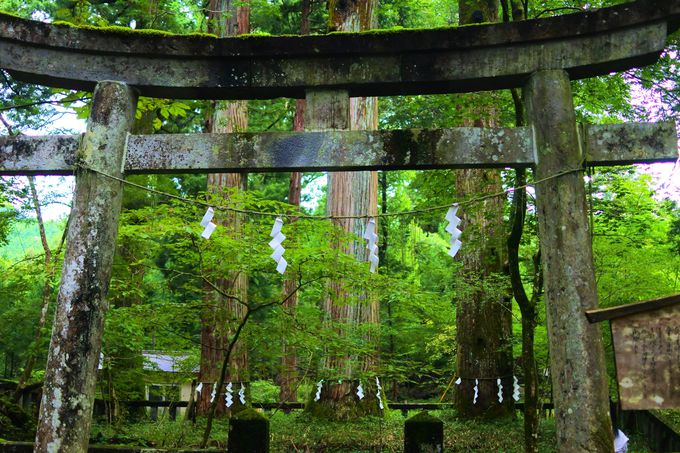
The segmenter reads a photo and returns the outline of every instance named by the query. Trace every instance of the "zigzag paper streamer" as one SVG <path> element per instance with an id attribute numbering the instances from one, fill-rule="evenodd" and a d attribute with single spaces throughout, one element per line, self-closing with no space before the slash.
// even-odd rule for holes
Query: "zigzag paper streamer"
<path id="1" fill-rule="evenodd" d="M 229 382 L 226 387 L 225 400 L 225 404 L 228 409 L 233 403 L 233 395 L 232 384 L 233 383 Z"/>
<path id="2" fill-rule="evenodd" d="M 239 398 L 242 405 L 244 405 L 246 404 L 245 391 L 246 390 L 244 385 L 245 384 L 241 383 L 241 387 L 239 391 Z"/>
<path id="3" fill-rule="evenodd" d="M 317 384 L 317 390 L 314 401 L 318 401 L 320 400 L 323 382 L 323 380 L 320 380 Z"/>
<path id="4" fill-rule="evenodd" d="M 272 248 L 273 252 L 270 256 L 277 264 L 276 271 L 283 275 L 287 267 L 287 262 L 283 256 L 285 249 L 281 244 L 286 237 L 281 232 L 283 224 L 281 217 L 277 217 L 274 224 L 270 235 L 273 239 L 269 243 L 270 248 Z"/>
<path id="5" fill-rule="evenodd" d="M 212 234 L 215 230 L 217 225 L 211 222 L 205 227 L 205 228 L 201 235 L 204 239 L 209 239 Z"/>
<path id="6" fill-rule="evenodd" d="M 359 384 L 357 388 L 357 392 L 356 393 L 359 400 L 363 400 L 363 399 L 365 395 L 360 381 Z"/>
<path id="7" fill-rule="evenodd" d="M 203 217 L 200 224 L 205 228 L 201 235 L 204 239 L 209 239 L 211 235 L 215 230 L 217 225 L 212 222 L 214 215 L 214 209 L 211 207 L 209 207 Z"/>
<path id="8" fill-rule="evenodd" d="M 201 394 L 203 387 L 203 383 L 201 382 L 196 386 L 195 390 L 198 394 L 199 395 Z"/>
<path id="9" fill-rule="evenodd" d="M 475 385 L 473 389 L 474 391 L 473 404 L 476 404 L 478 397 L 478 379 L 475 379 Z"/>
<path id="10" fill-rule="evenodd" d="M 377 245 L 378 237 L 376 231 L 376 218 L 370 218 L 366 226 L 365 232 L 363 237 L 367 240 L 367 248 L 369 252 L 370 272 L 373 273 L 377 270 L 378 262 L 379 264 L 378 249 L 378 243 Z"/>
<path id="11" fill-rule="evenodd" d="M 502 382 L 500 378 L 498 378 L 496 382 L 497 382 L 498 390 L 498 402 L 501 403 L 503 402 L 503 389 Z"/>
<path id="12" fill-rule="evenodd" d="M 516 376 L 513 376 L 513 394 L 512 396 L 515 401 L 519 401 L 520 397 L 520 387 L 518 383 L 518 380 Z"/>
<path id="13" fill-rule="evenodd" d="M 211 207 L 209 207 L 204 215 L 203 219 L 201 221 L 201 226 L 206 227 L 207 227 L 210 222 L 211 222 L 214 216 L 214 209 Z"/>
<path id="14" fill-rule="evenodd" d="M 462 382 L 461 376 L 460 378 L 459 376 L 455 382 L 456 385 L 460 385 Z"/>
<path id="15" fill-rule="evenodd" d="M 212 404 L 216 396 L 217 383 L 215 383 L 212 388 L 211 397 L 210 403 Z"/>
<path id="16" fill-rule="evenodd" d="M 382 400 L 381 391 L 382 389 L 378 378 L 377 375 L 375 379 L 376 381 L 377 390 L 376 395 L 377 399 L 380 410 L 384 410 L 384 406 Z"/>
<path id="17" fill-rule="evenodd" d="M 450 238 L 451 247 L 448 253 L 451 257 L 455 257 L 462 245 L 462 243 L 459 238 L 462 232 L 458 227 L 461 221 L 461 219 L 457 216 L 458 204 L 453 204 L 449 209 L 447 213 L 445 218 L 449 223 L 446 227 L 446 231 L 451 234 L 451 240 Z"/>

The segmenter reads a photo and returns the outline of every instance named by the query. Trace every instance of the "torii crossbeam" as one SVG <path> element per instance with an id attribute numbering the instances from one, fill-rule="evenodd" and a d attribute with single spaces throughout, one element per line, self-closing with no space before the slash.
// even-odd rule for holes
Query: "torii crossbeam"
<path id="1" fill-rule="evenodd" d="M 611 429 L 603 425 L 593 432 L 594 421 L 606 419 L 608 410 L 603 347 L 598 329 L 590 325 L 582 312 L 598 306 L 583 180 L 574 170 L 587 166 L 677 160 L 676 130 L 673 124 L 576 125 L 569 80 L 607 74 L 656 62 L 669 34 L 680 27 L 680 0 L 643 0 L 610 8 L 538 20 L 457 28 L 334 34 L 328 36 L 217 38 L 144 33 L 127 30 L 99 30 L 33 22 L 0 14 L 0 66 L 19 80 L 56 87 L 95 91 L 87 132 L 81 136 L 0 139 L 0 174 L 65 174 L 76 170 L 77 184 L 41 406 L 36 451 L 87 451 L 97 365 L 123 185 L 102 173 L 121 178 L 128 173 L 163 172 L 333 170 L 488 167 L 534 167 L 540 183 L 536 187 L 540 237 L 543 254 L 554 396 L 560 452 L 611 451 Z M 524 87 L 530 127 L 512 129 L 460 129 L 363 132 L 338 131 L 348 128 L 348 97 L 462 92 Z M 172 98 L 218 99 L 307 98 L 309 118 L 332 118 L 325 132 L 215 135 L 129 136 L 138 95 Z"/>

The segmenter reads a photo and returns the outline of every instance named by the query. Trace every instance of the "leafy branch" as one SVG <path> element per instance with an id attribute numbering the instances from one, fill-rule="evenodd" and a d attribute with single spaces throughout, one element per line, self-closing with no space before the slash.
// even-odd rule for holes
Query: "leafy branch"
<path id="1" fill-rule="evenodd" d="M 295 288 L 290 292 L 281 300 L 277 300 L 258 305 L 254 307 L 244 303 L 246 310 L 245 314 L 239 323 L 233 336 L 229 342 L 222 365 L 219 378 L 215 388 L 219 389 L 223 388 L 232 352 L 242 332 L 250 317 L 257 312 L 269 307 L 283 305 L 301 289 L 306 286 L 326 278 L 326 276 L 320 276 L 305 282 L 299 280 Z M 205 448 L 209 439 L 218 402 L 218 398 L 214 398 L 210 405 L 206 426 L 200 448 Z M 229 297 L 221 289 L 213 285 L 213 288 L 224 297 Z"/>

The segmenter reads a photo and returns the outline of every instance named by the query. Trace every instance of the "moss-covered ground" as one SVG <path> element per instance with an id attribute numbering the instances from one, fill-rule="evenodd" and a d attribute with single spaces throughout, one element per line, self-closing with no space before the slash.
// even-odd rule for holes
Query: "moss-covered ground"
<path id="1" fill-rule="evenodd" d="M 271 421 L 271 452 L 341 452 L 345 453 L 374 452 L 400 452 L 403 448 L 403 424 L 406 418 L 398 411 L 387 411 L 385 418 L 368 417 L 357 421 L 347 422 L 332 422 L 312 419 L 299 410 L 286 415 L 281 411 L 265 414 Z M 446 411 L 431 411 L 432 414 L 443 419 L 445 423 L 445 446 L 447 452 L 490 452 L 519 453 L 523 451 L 523 430 L 521 417 L 494 422 L 466 421 L 457 419 L 454 412 Z M 157 422 L 141 421 L 134 424 L 111 425 L 106 423 L 97 423 L 93 428 L 93 442 L 151 446 L 162 447 L 192 447 L 198 445 L 206 422 L 199 418 L 196 424 L 161 420 Z M 541 420 L 540 452 L 555 452 L 554 420 Z M 227 420 L 221 419 L 214 425 L 211 446 L 225 448 L 228 430 Z M 638 436 L 632 436 L 629 453 L 645 453 L 650 452 Z"/>

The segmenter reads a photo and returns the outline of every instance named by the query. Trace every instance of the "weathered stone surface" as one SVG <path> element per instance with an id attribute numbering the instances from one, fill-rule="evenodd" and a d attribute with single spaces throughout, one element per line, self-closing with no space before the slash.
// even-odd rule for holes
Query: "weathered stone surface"
<path id="1" fill-rule="evenodd" d="M 78 453 L 87 451 L 94 398 L 95 385 L 102 339 L 104 315 L 107 309 L 106 297 L 110 279 L 123 189 L 122 183 L 89 171 L 80 171 L 76 175 L 76 193 L 69 226 L 61 281 L 46 370 L 35 448 L 36 452 L 61 452 Z M 120 177 L 122 173 L 126 138 L 134 119 L 136 97 L 127 85 L 115 82 L 102 82 L 97 86 L 87 127 L 77 158 L 90 167 Z"/>
<path id="2" fill-rule="evenodd" d="M 180 37 L 118 29 L 101 31 L 27 21 L 0 14 L 0 66 L 21 80 L 58 87 L 91 90 L 98 80 L 121 80 L 139 89 L 143 95 L 173 98 L 207 98 L 244 99 L 286 97 L 303 98 L 307 89 L 347 90 L 351 96 L 437 93 L 488 90 L 521 86 L 528 75 L 540 69 L 566 69 L 572 79 L 601 75 L 653 62 L 665 45 L 666 36 L 680 25 L 680 0 L 655 0 L 622 5 L 589 12 L 528 21 L 442 29 L 330 34 L 325 36 L 212 38 L 196 36 Z"/>
<path id="3" fill-rule="evenodd" d="M 0 137 L 0 172 L 5 175 L 38 173 L 39 174 L 69 174 L 73 172 L 81 139 L 81 135 L 55 135 L 53 136 L 42 136 L 38 137 L 22 136 L 13 137 L 7 136 Z"/>
<path id="4" fill-rule="evenodd" d="M 292 171 L 395 169 L 415 168 L 419 169 L 461 167 L 476 165 L 492 167 L 531 165 L 531 136 L 528 129 L 503 129 L 459 128 L 440 130 L 348 131 L 307 132 L 303 133 L 287 132 L 252 134 L 212 135 L 174 135 L 134 136 L 130 138 L 127 168 L 130 172 L 139 172 L 148 169 L 174 168 L 183 171 L 204 171 L 220 167 L 227 171 Z"/>
<path id="5" fill-rule="evenodd" d="M 418 129 L 408 130 L 297 132 L 214 134 L 131 135 L 129 139 L 125 173 L 229 172 L 351 170 L 383 169 L 387 170 L 486 167 L 527 167 L 533 165 L 533 138 L 529 128 L 456 128 L 433 130 Z M 678 158 L 675 123 L 647 123 L 643 124 L 584 125 L 582 136 L 587 165 L 621 165 L 633 163 L 673 162 Z M 23 137 L 0 137 L 0 174 L 72 174 L 81 136 Z"/>
<path id="6" fill-rule="evenodd" d="M 622 165 L 638 163 L 671 162 L 678 159 L 678 144 L 676 127 L 674 122 L 662 122 L 658 123 L 637 123 L 625 124 L 593 125 L 583 124 L 582 128 L 585 132 L 582 136 L 585 156 L 588 162 L 592 162 L 602 166 L 611 165 Z"/>
<path id="7" fill-rule="evenodd" d="M 578 171 L 544 181 L 535 187 L 544 275 L 553 395 L 556 413 L 557 441 L 558 451 L 562 453 L 613 452 L 612 430 L 609 415 L 607 378 L 600 330 L 586 320 L 585 310 L 596 308 L 598 304 L 593 264 L 592 248 L 582 172 Z M 578 137 L 569 78 L 565 71 L 540 71 L 531 77 L 525 88 L 528 120 L 535 130 L 536 146 L 536 178 L 543 179 L 562 172 L 581 168 L 583 156 Z"/>

